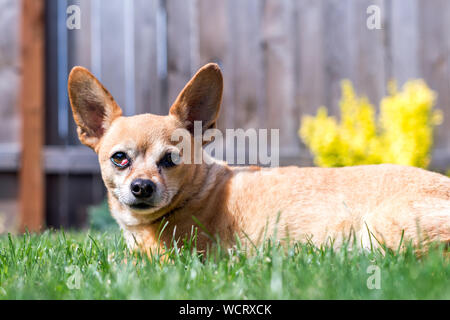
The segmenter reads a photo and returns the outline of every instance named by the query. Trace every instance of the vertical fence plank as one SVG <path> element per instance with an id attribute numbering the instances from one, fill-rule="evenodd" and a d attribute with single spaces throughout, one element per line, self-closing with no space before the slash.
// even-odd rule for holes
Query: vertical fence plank
<path id="1" fill-rule="evenodd" d="M 67 86 L 67 80 L 70 64 L 70 59 L 73 59 L 73 51 L 69 50 L 74 33 L 67 30 L 66 21 L 67 16 L 66 11 L 71 2 L 67 0 L 62 0 L 55 2 L 57 13 L 56 19 L 57 45 L 57 60 L 48 63 L 55 64 L 57 79 L 56 87 L 51 89 L 57 97 L 57 106 L 58 124 L 57 128 L 61 143 L 66 147 L 71 144 L 79 144 L 79 143 L 69 105 Z M 70 194 L 69 190 L 71 182 L 68 173 L 63 173 L 57 177 L 54 184 L 51 179 L 47 185 L 48 199 L 52 202 L 56 202 L 59 214 L 58 225 L 66 227 L 70 226 L 70 219 L 72 208 L 70 205 Z M 59 196 L 53 199 L 51 196 L 56 190 L 57 188 Z M 81 197 L 86 196 L 82 194 Z"/>
<path id="2" fill-rule="evenodd" d="M 129 115 L 136 115 L 135 96 L 135 39 L 134 35 L 135 27 L 134 21 L 135 17 L 135 5 L 134 0 L 123 0 L 124 30 L 124 77 L 125 85 L 124 92 L 125 96 L 126 114 Z"/>
<path id="3" fill-rule="evenodd" d="M 45 75 L 45 126 L 45 144 L 50 145 L 60 145 L 64 143 L 64 141 L 60 136 L 58 130 L 58 96 L 57 92 L 58 84 L 58 70 L 57 66 L 58 56 L 58 21 L 56 17 L 58 13 L 57 8 L 57 2 L 49 2 L 46 6 L 46 21 L 45 26 L 46 30 Z"/>
<path id="4" fill-rule="evenodd" d="M 297 20 L 295 41 L 297 41 L 296 54 L 296 71 L 298 82 L 296 85 L 296 91 L 299 108 L 302 114 L 310 114 L 315 113 L 318 107 L 325 104 L 324 96 L 323 79 L 324 74 L 323 63 L 324 56 L 323 49 L 323 32 L 321 18 L 323 8 L 322 1 L 310 0 L 297 2 Z"/>
<path id="5" fill-rule="evenodd" d="M 436 161 L 443 162 L 439 157 L 450 147 L 450 89 L 450 77 L 448 60 L 450 49 L 450 38 L 448 35 L 448 25 L 447 21 L 450 8 L 450 2 L 443 0 L 435 0 L 432 5 L 426 2 L 419 2 L 419 12 L 417 21 L 419 37 L 419 51 L 420 73 L 426 82 L 432 89 L 438 93 L 436 104 L 438 108 L 444 111 L 447 116 L 441 126 L 437 127 L 437 134 L 433 158 L 436 158 Z"/>
<path id="6" fill-rule="evenodd" d="M 265 3 L 263 28 L 265 45 L 264 44 L 265 56 L 265 87 L 261 89 L 265 91 L 268 115 L 267 124 L 269 128 L 280 129 L 280 154 L 285 152 L 290 153 L 298 152 L 299 148 L 299 141 L 297 136 L 297 132 L 299 120 L 295 115 L 296 102 L 295 99 L 295 72 L 293 34 L 293 1 L 286 0 L 284 1 L 268 1 Z"/>
<path id="7" fill-rule="evenodd" d="M 0 30 L 2 30 L 2 38 L 0 44 L 0 133 L 0 143 L 20 143 L 20 116 L 16 107 L 18 98 L 18 88 L 20 84 L 20 71 L 19 46 L 19 30 L 20 2 L 5 0 L 0 1 Z"/>
<path id="8" fill-rule="evenodd" d="M 210 62 L 215 62 L 222 66 L 224 62 L 224 56 L 228 48 L 226 40 L 227 40 L 227 2 L 222 0 L 198 0 L 198 15 L 199 49 L 199 64 L 203 65 Z"/>
<path id="9" fill-rule="evenodd" d="M 64 145 L 67 141 L 66 137 L 60 135 L 59 127 L 61 118 L 59 116 L 59 104 L 60 98 L 58 89 L 61 85 L 60 75 L 58 67 L 58 63 L 61 58 L 61 34 L 59 33 L 61 29 L 59 25 L 62 20 L 57 18 L 60 13 L 58 9 L 59 2 L 48 2 L 46 5 L 46 49 L 45 74 L 45 145 Z M 49 175 L 45 175 L 45 198 L 46 224 L 51 227 L 60 225 L 67 215 L 66 196 L 67 185 L 65 177 Z"/>
<path id="10" fill-rule="evenodd" d="M 445 154 L 445 167 L 448 169 L 450 166 L 450 135 L 447 133 L 450 132 L 450 99 L 449 97 L 445 105 L 440 106 L 444 112 L 444 123 L 440 129 L 444 134 L 446 138 L 442 138 L 442 135 L 439 137 L 447 141 L 441 145 L 446 149 L 441 152 Z M 450 94 L 450 33 L 446 32 L 444 40 L 448 43 L 447 47 L 446 68 L 447 88 L 443 90 L 448 94 Z M 445 22 L 444 25 L 445 30 L 450 30 L 450 7 L 448 3 L 446 3 L 444 19 Z"/>
<path id="11" fill-rule="evenodd" d="M 79 65 L 89 69 L 93 68 L 92 67 L 92 51 L 91 47 L 92 39 L 91 35 L 92 21 L 93 18 L 91 10 L 91 1 L 75 0 L 71 0 L 68 5 L 73 4 L 80 7 L 81 18 L 81 22 L 80 29 L 75 29 L 68 31 L 69 35 L 69 44 L 72 50 L 69 51 L 69 66 Z"/>
<path id="12" fill-rule="evenodd" d="M 311 115 L 316 113 L 318 107 L 325 105 L 324 78 L 324 74 L 323 61 L 324 57 L 323 48 L 323 39 L 322 18 L 323 2 L 315 0 L 296 1 L 296 14 L 295 37 L 292 41 L 296 41 L 295 54 L 295 71 L 296 75 L 295 98 L 298 113 L 296 116 L 298 120 L 304 115 Z M 310 155 L 302 143 L 302 149 L 300 154 L 302 164 L 309 163 Z"/>
<path id="13" fill-rule="evenodd" d="M 76 5 L 80 7 L 81 17 L 81 29 L 67 30 L 68 36 L 68 48 L 71 49 L 67 51 L 68 55 L 67 59 L 68 61 L 68 72 L 75 66 L 79 65 L 89 69 L 92 69 L 91 44 L 91 22 L 92 18 L 91 13 L 91 4 L 92 3 L 80 0 L 70 0 L 67 5 Z M 76 132 L 76 125 L 71 111 L 70 110 L 70 105 L 67 98 L 66 106 L 68 111 L 68 140 L 69 144 L 81 145 Z M 64 12 L 60 12 L 62 15 Z"/>
<path id="14" fill-rule="evenodd" d="M 323 26 L 324 48 L 323 46 L 324 56 L 324 64 L 325 76 L 324 74 L 326 105 L 332 114 L 337 115 L 339 108 L 338 103 L 341 96 L 341 81 L 345 78 L 353 80 L 354 70 L 354 55 L 355 41 L 351 28 L 352 24 L 351 5 L 351 0 L 327 0 L 323 2 L 325 7 L 322 12 Z"/>
<path id="15" fill-rule="evenodd" d="M 367 96 L 370 101 L 374 106 L 378 106 L 379 101 L 384 96 L 386 84 L 385 81 L 386 77 L 384 73 L 385 69 L 384 59 L 385 55 L 384 44 L 385 30 L 381 25 L 382 29 L 371 29 L 367 28 L 367 8 L 372 5 L 379 6 L 381 15 L 385 15 L 386 13 L 383 0 L 364 0 L 360 1 L 353 1 L 351 14 L 355 17 L 354 24 L 352 28 L 354 36 L 350 40 L 356 42 L 355 65 L 354 85 L 359 94 Z"/>
<path id="16" fill-rule="evenodd" d="M 150 112 L 156 114 L 163 114 L 163 101 L 162 92 L 163 80 L 158 73 L 158 58 L 157 53 L 158 46 L 162 46 L 166 43 L 158 43 L 157 31 L 157 16 L 160 9 L 158 0 L 138 0 L 134 2 L 135 8 L 135 42 L 135 79 L 136 86 L 135 93 L 136 113 L 143 113 Z"/>
<path id="17" fill-rule="evenodd" d="M 44 45 L 45 41 L 44 30 L 44 1 L 38 0 L 22 0 L 21 32 L 22 74 L 21 95 L 22 127 L 22 153 L 20 179 L 20 197 L 21 207 L 20 228 L 22 232 L 26 228 L 31 231 L 38 231 L 43 227 L 44 219 L 44 178 L 41 154 L 44 141 L 43 127 L 44 97 Z"/>
<path id="18" fill-rule="evenodd" d="M 409 0 L 408 5 L 403 1 L 392 1 L 390 6 L 391 10 L 390 35 L 390 46 L 392 62 L 391 69 L 388 74 L 389 78 L 398 80 L 398 85 L 401 85 L 410 78 L 415 78 L 419 77 L 418 41 L 418 0 Z"/>
<path id="19" fill-rule="evenodd" d="M 124 1 L 120 0 L 111 0 L 106 2 L 100 1 L 101 7 L 100 11 L 101 19 L 101 77 L 102 82 L 112 95 L 124 112 L 125 115 L 130 115 L 126 101 L 125 65 L 124 20 Z"/>
<path id="20" fill-rule="evenodd" d="M 3 30 L 0 45 L 0 147 L 4 152 L 8 150 L 18 150 L 20 146 L 20 119 L 20 110 L 18 107 L 19 99 L 20 75 L 20 24 L 21 2 L 10 0 L 0 0 L 0 30 Z M 15 226 L 18 219 L 19 206 L 18 195 L 19 190 L 18 179 L 18 174 L 9 172 L 3 165 L 0 171 L 0 217 L 4 222 L 0 227 L 0 234 L 10 230 Z M 6 157 L 0 155 L 0 163 L 4 164 L 6 161 Z"/>
<path id="21" fill-rule="evenodd" d="M 263 127 L 268 116 L 265 114 L 263 82 L 264 78 L 264 70 L 262 48 L 262 22 L 263 2 L 258 0 L 239 1 L 229 0 L 227 9 L 228 17 L 228 38 L 229 44 L 227 48 L 228 59 L 223 71 L 231 75 L 232 80 L 226 83 L 231 98 L 228 103 L 226 112 L 232 114 L 232 125 L 237 128 L 242 128 Z"/>
<path id="22" fill-rule="evenodd" d="M 102 22 L 102 12 L 101 0 L 92 0 L 89 2 L 90 8 L 90 13 L 91 17 L 90 22 L 90 30 L 82 29 L 90 34 L 91 42 L 90 47 L 91 45 L 90 55 L 91 59 L 90 63 L 91 67 L 91 72 L 100 80 L 102 80 L 102 40 L 102 30 L 101 26 Z"/>
<path id="23" fill-rule="evenodd" d="M 194 18 L 196 13 L 197 5 L 196 1 L 167 0 L 167 56 L 168 78 L 168 104 L 167 111 L 170 106 L 175 100 L 181 90 L 189 80 L 194 71 L 198 66 L 198 50 L 194 25 L 196 22 Z"/>
<path id="24" fill-rule="evenodd" d="M 224 90 L 221 110 L 218 118 L 217 127 L 222 129 L 231 127 L 227 123 L 227 118 L 229 118 L 231 124 L 231 117 L 227 117 L 231 112 L 232 105 L 231 100 L 232 98 L 230 84 L 232 80 L 230 69 L 228 66 L 227 54 L 230 43 L 228 40 L 228 21 L 227 2 L 222 0 L 198 0 L 198 25 L 199 61 L 199 65 L 203 65 L 210 62 L 214 62 L 219 64 L 223 71 L 224 83 Z"/>

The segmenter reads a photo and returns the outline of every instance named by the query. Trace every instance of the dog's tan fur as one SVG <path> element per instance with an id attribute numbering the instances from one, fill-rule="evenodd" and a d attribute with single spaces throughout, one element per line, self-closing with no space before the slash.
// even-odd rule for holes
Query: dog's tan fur
<path id="1" fill-rule="evenodd" d="M 288 237 L 293 240 L 310 241 L 318 245 L 334 239 L 336 245 L 353 232 L 364 248 L 383 243 L 393 249 L 401 242 L 402 232 L 406 241 L 422 242 L 437 241 L 450 242 L 450 178 L 418 168 L 395 165 L 373 165 L 339 168 L 309 168 L 285 167 L 272 169 L 255 167 L 230 167 L 225 162 L 213 160 L 211 164 L 181 164 L 172 168 L 158 168 L 157 161 L 165 150 L 171 150 L 177 144 L 169 138 L 175 129 L 184 128 L 192 132 L 193 120 L 201 120 L 204 129 L 214 127 L 222 96 L 222 76 L 217 64 L 208 64 L 199 70 L 183 90 L 171 108 L 168 117 L 146 114 L 122 118 L 120 109 L 106 89 L 83 67 L 74 67 L 69 78 L 69 95 L 81 142 L 94 149 L 98 154 L 103 179 L 107 188 L 111 212 L 123 230 L 130 248 L 138 246 L 148 250 L 160 244 L 170 245 L 174 235 L 176 240 L 190 234 L 198 220 L 212 235 L 218 235 L 224 244 L 233 245 L 236 236 L 259 244 L 264 235 L 270 236 L 275 228 L 279 239 Z M 132 180 L 138 178 L 152 179 L 158 186 L 158 206 L 144 212 L 132 210 L 126 203 L 127 191 Z M 123 170 L 116 169 L 110 160 L 111 155 L 118 151 L 127 152 L 132 160 L 131 166 Z M 200 232 L 197 245 L 201 251 L 210 244 L 211 238 Z M 157 242 L 162 220 L 169 222 Z"/>

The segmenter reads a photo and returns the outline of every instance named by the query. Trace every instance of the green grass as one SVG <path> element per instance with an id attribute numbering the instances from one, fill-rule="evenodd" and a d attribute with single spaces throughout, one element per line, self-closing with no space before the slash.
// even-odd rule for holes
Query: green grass
<path id="1" fill-rule="evenodd" d="M 384 255 L 377 251 L 369 252 L 344 249 L 337 251 L 329 249 L 297 244 L 285 249 L 268 243 L 253 254 L 246 254 L 240 250 L 229 252 L 217 249 L 214 254 L 203 257 L 186 249 L 171 250 L 165 262 L 157 258 L 152 260 L 127 251 L 122 236 L 117 232 L 72 232 L 48 231 L 40 235 L 0 236 L 0 299 L 380 299 L 450 299 L 450 267 L 448 258 L 444 258 L 443 248 L 433 249 L 428 255 L 418 258 L 411 249 L 401 253 L 388 252 Z M 381 289 L 367 289 L 367 278 L 372 275 L 366 271 L 370 265 L 378 266 L 381 273 Z M 77 270 L 79 270 L 79 290 L 72 286 Z"/>

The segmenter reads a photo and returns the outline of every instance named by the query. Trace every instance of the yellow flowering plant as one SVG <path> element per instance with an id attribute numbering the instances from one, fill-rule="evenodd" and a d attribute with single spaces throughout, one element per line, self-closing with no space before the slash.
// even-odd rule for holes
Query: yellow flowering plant
<path id="1" fill-rule="evenodd" d="M 430 152 L 433 142 L 433 129 L 442 122 L 442 113 L 438 110 L 432 110 L 436 100 L 436 95 L 426 84 L 423 80 L 411 80 L 405 83 L 400 92 L 397 88 L 395 82 L 391 82 L 388 87 L 389 94 L 381 100 L 379 114 L 377 118 L 375 108 L 366 97 L 358 97 L 350 81 L 345 80 L 341 82 L 342 96 L 339 103 L 341 115 L 339 122 L 335 117 L 329 116 L 326 107 L 320 107 L 316 116 L 306 116 L 302 118 L 299 134 L 301 138 L 313 154 L 315 163 L 320 166 L 333 167 L 367 164 L 392 163 L 422 167 L 427 167 L 430 160 Z"/>

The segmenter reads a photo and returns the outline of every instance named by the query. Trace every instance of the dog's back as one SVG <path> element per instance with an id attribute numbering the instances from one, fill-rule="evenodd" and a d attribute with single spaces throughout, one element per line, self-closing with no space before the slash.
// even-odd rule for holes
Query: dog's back
<path id="1" fill-rule="evenodd" d="M 318 245 L 334 238 L 338 245 L 343 238 L 354 232 L 365 247 L 376 245 L 381 242 L 392 248 L 398 247 L 403 233 L 405 240 L 438 241 L 450 242 L 450 179 L 442 175 L 413 167 L 386 164 L 338 168 L 303 168 L 289 167 L 273 169 L 247 170 L 238 167 L 230 183 L 232 184 L 229 202 L 235 206 L 231 210 L 248 217 L 236 220 L 245 221 L 243 229 L 252 236 L 252 241 L 257 241 L 266 226 L 270 235 L 276 227 L 278 237 L 287 237 L 300 240 L 308 239 Z M 280 219 L 276 224 L 278 214 Z"/>

